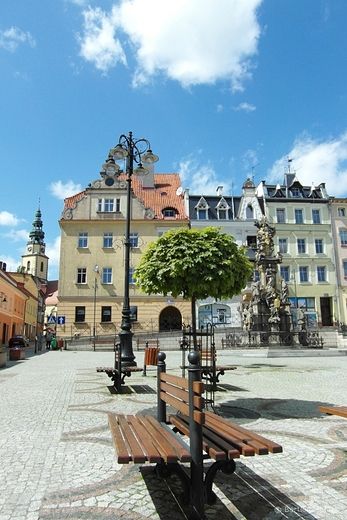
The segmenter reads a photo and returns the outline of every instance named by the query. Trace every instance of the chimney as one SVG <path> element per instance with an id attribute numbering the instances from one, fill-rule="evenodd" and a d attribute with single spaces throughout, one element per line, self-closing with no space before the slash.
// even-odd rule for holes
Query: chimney
<path id="1" fill-rule="evenodd" d="M 218 196 L 221 197 L 222 197 L 223 193 L 223 186 L 218 186 L 216 190 Z"/>

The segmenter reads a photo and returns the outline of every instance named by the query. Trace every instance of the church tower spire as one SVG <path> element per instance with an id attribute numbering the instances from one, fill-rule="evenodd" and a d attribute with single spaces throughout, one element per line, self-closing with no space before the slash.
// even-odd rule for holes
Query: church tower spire
<path id="1" fill-rule="evenodd" d="M 29 240 L 26 247 L 26 253 L 22 257 L 22 267 L 27 273 L 37 277 L 43 282 L 47 282 L 48 270 L 48 258 L 45 253 L 45 244 L 44 240 L 45 234 L 43 230 L 43 225 L 42 216 L 40 208 L 40 200 L 39 202 L 39 206 L 35 214 L 35 218 L 32 224 L 32 229 L 29 234 Z"/>

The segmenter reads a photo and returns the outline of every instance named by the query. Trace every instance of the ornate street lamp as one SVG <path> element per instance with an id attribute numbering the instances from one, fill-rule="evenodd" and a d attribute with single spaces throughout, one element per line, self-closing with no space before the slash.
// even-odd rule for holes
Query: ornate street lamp
<path id="1" fill-rule="evenodd" d="M 131 314 L 129 293 L 130 259 L 130 251 L 131 247 L 130 236 L 131 206 L 131 180 L 133 173 L 140 175 L 144 175 L 149 172 L 143 167 L 143 163 L 152 164 L 159 160 L 158 156 L 152 153 L 149 141 L 143 138 L 135 139 L 130 131 L 128 136 L 122 134 L 119 138 L 118 144 L 109 151 L 108 166 L 112 168 L 112 160 L 115 161 L 126 159 L 127 188 L 126 209 L 126 219 L 125 240 L 124 244 L 125 248 L 124 296 L 123 302 L 122 315 L 121 330 L 119 334 L 121 354 L 121 366 L 136 366 L 135 358 L 132 347 Z M 134 162 L 138 165 L 134 171 Z"/>

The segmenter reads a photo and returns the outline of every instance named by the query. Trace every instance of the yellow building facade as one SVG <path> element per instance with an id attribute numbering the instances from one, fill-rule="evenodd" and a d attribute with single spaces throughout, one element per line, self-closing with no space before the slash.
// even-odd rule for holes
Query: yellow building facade
<path id="1" fill-rule="evenodd" d="M 104 170 L 100 174 L 101 178 L 96 180 L 83 191 L 65 200 L 62 215 L 59 223 L 61 231 L 61 243 L 58 304 L 57 309 L 57 338 L 115 335 L 120 331 L 121 317 L 124 296 L 125 274 L 124 258 L 125 254 L 124 240 L 127 203 L 127 180 L 124 174 L 109 176 Z M 138 291 L 133 274 L 142 254 L 150 243 L 170 229 L 189 226 L 189 220 L 184 211 L 183 197 L 180 179 L 177 174 L 155 174 L 151 171 L 145 179 L 132 175 L 130 242 L 131 240 L 130 259 L 129 288 L 132 328 L 134 333 L 179 329 L 183 323 L 190 319 L 190 303 L 179 298 L 174 299 L 163 295 L 148 296 Z"/>

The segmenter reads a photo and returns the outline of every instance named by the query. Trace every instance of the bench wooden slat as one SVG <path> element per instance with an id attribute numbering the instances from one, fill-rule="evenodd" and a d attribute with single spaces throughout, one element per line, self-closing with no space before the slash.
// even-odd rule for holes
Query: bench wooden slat
<path id="1" fill-rule="evenodd" d="M 128 452 L 128 450 L 123 438 L 119 425 L 115 416 L 109 413 L 108 416 L 109 424 L 112 436 L 113 443 L 117 456 L 117 463 L 122 464 L 126 464 L 130 462 L 131 458 Z"/>
<path id="2" fill-rule="evenodd" d="M 131 456 L 134 463 L 142 463 L 146 461 L 146 455 L 134 434 L 127 420 L 126 416 L 122 415 L 118 415 L 118 422 L 121 429 L 124 434 L 124 437 L 129 446 Z"/>
<path id="3" fill-rule="evenodd" d="M 176 453 L 178 459 L 182 462 L 191 462 L 191 455 L 189 449 L 181 443 L 179 441 L 171 430 L 170 431 L 165 427 L 158 422 L 153 416 L 146 416 L 145 419 L 153 425 L 153 426 L 160 434 L 170 445 Z"/>
<path id="4" fill-rule="evenodd" d="M 148 462 L 153 463 L 159 463 L 162 459 L 160 454 L 154 445 L 153 446 L 152 437 L 148 434 L 148 430 L 142 425 L 141 420 L 141 416 L 127 416 L 127 419 L 136 433 L 142 445 L 147 458 Z"/>
<path id="5" fill-rule="evenodd" d="M 166 436 L 166 431 L 164 435 L 160 429 L 160 423 L 153 418 L 154 422 L 151 420 L 151 416 L 141 416 L 142 425 L 143 423 L 148 431 L 152 436 L 152 442 L 155 443 L 156 447 L 160 454 L 163 460 L 167 463 L 176 463 L 179 458 L 177 453 L 175 449 L 168 440 Z"/>
<path id="6" fill-rule="evenodd" d="M 160 373 L 160 379 L 161 381 L 165 381 L 176 386 L 186 390 L 188 390 L 188 380 L 181 377 L 170 374 L 165 373 Z"/>
<path id="7" fill-rule="evenodd" d="M 234 423 L 232 423 L 233 429 L 240 434 L 241 434 L 241 438 L 248 439 L 251 437 L 252 441 L 258 442 L 262 445 L 266 446 L 271 453 L 280 453 L 283 451 L 282 446 L 256 433 Z M 227 420 L 210 412 L 205 412 L 205 418 L 207 426 L 210 424 L 219 430 L 223 431 L 223 424 L 227 430 L 231 423 Z"/>
<path id="8" fill-rule="evenodd" d="M 319 406 L 318 409 L 320 412 L 325 413 L 331 415 L 335 415 L 347 418 L 347 406 L 339 406 L 335 405 L 337 406 Z"/>

